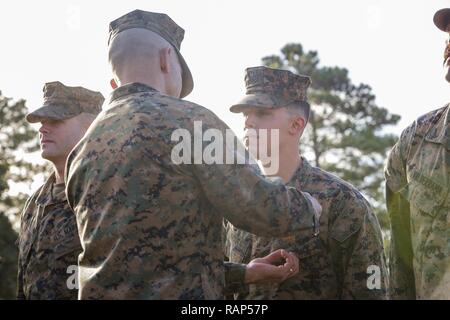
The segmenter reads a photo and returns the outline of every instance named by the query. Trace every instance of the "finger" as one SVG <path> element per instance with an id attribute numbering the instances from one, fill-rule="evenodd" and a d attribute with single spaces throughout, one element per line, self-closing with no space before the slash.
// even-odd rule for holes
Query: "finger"
<path id="1" fill-rule="evenodd" d="M 286 252 L 285 259 L 286 259 L 286 263 L 282 266 L 284 270 L 286 273 L 286 279 L 298 273 L 299 267 L 299 262 L 297 257 L 294 253 L 288 252 Z"/>
<path id="2" fill-rule="evenodd" d="M 285 263 L 282 265 L 278 267 L 282 268 L 287 274 L 294 272 L 296 268 L 295 261 L 293 257 L 291 255 L 287 254 L 286 253 L 285 259 Z"/>
<path id="3" fill-rule="evenodd" d="M 290 254 L 291 258 L 292 256 L 293 261 L 295 268 L 294 266 L 295 273 L 298 273 L 299 271 L 299 260 L 296 254 L 292 252 Z"/>
<path id="4" fill-rule="evenodd" d="M 295 264 L 297 258 L 295 254 L 286 250 L 283 250 L 282 255 L 285 260 L 285 264 L 289 262 L 291 264 Z"/>
<path id="5" fill-rule="evenodd" d="M 266 262 L 270 264 L 274 264 L 278 262 L 283 259 L 287 255 L 285 250 L 284 249 L 280 249 L 271 253 L 265 257 L 263 258 Z"/>

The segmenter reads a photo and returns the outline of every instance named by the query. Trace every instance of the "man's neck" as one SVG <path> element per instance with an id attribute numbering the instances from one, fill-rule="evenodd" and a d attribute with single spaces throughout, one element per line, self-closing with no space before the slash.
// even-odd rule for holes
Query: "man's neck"
<path id="1" fill-rule="evenodd" d="M 65 165 L 65 163 L 55 163 L 53 164 L 54 168 L 55 178 L 55 183 L 58 184 L 64 183 Z"/>
<path id="2" fill-rule="evenodd" d="M 134 75 L 123 75 L 119 81 L 119 86 L 122 86 L 131 83 L 141 83 L 151 87 L 156 90 L 162 93 L 163 94 L 167 95 L 166 89 L 164 83 L 160 80 L 162 79 L 149 79 L 146 77 L 142 77 Z"/>
<path id="3" fill-rule="evenodd" d="M 299 154 L 298 150 L 292 149 L 292 152 L 288 152 L 280 153 L 279 164 L 279 171 L 273 176 L 277 176 L 281 177 L 284 182 L 287 183 L 291 180 L 296 171 L 302 163 L 302 159 L 300 154 Z"/>

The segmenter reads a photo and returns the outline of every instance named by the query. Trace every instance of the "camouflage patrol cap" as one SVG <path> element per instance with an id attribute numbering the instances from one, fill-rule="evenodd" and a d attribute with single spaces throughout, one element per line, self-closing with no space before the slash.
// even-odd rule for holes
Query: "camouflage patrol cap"
<path id="1" fill-rule="evenodd" d="M 26 116 L 26 120 L 31 123 L 41 122 L 43 119 L 62 120 L 67 119 L 78 115 L 84 112 L 96 115 L 100 112 L 103 103 L 105 99 L 100 92 L 96 92 L 80 87 L 70 87 L 66 86 L 60 82 L 56 81 L 57 82 L 50 82 L 45 84 L 43 89 L 44 95 L 44 101 L 43 106 L 30 113 Z"/>
<path id="2" fill-rule="evenodd" d="M 434 16 L 433 20 L 435 25 L 441 30 L 445 32 L 450 32 L 450 8 L 444 8 L 442 9 L 437 11 Z"/>
<path id="3" fill-rule="evenodd" d="M 109 26 L 109 37 L 108 44 L 121 32 L 128 29 L 136 28 L 147 29 L 157 34 L 168 42 L 174 48 L 178 55 L 182 71 L 182 85 L 181 98 L 187 96 L 193 89 L 194 84 L 192 75 L 188 66 L 180 52 L 181 43 L 184 37 L 185 31 L 172 20 L 168 15 L 160 13 L 150 12 L 139 10 L 135 10 L 128 13 L 111 22 Z"/>
<path id="4" fill-rule="evenodd" d="M 278 108 L 287 106 L 294 103 L 307 103 L 307 90 L 311 82 L 309 76 L 297 75 L 287 70 L 276 69 L 260 66 L 246 69 L 245 81 L 246 85 L 246 96 L 239 102 L 231 107 L 230 111 L 236 113 L 242 112 L 242 108 L 251 107 Z"/>

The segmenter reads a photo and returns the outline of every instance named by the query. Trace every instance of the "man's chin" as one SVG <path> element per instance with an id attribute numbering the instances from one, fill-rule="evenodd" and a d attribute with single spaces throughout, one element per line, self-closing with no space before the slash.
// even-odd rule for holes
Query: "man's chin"
<path id="1" fill-rule="evenodd" d="M 55 155 L 51 152 L 48 150 L 43 150 L 41 153 L 41 157 L 46 160 L 51 161 L 55 158 Z"/>

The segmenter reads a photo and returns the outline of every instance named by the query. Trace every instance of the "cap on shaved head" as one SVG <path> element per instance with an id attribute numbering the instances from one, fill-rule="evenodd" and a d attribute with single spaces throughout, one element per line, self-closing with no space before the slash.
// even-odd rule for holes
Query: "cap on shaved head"
<path id="1" fill-rule="evenodd" d="M 109 38 L 108 42 L 112 48 L 117 49 L 113 45 L 117 39 L 127 37 L 133 34 L 134 38 L 133 44 L 139 43 L 135 38 L 145 38 L 146 36 L 151 37 L 151 41 L 155 43 L 157 46 L 162 44 L 156 39 L 163 39 L 166 46 L 168 44 L 177 57 L 177 63 L 180 69 L 182 80 L 182 86 L 180 96 L 184 97 L 192 91 L 193 87 L 193 81 L 191 73 L 180 51 L 181 43 L 184 37 L 184 30 L 179 26 L 166 14 L 138 10 L 134 10 L 118 18 L 110 23 L 109 30 Z M 114 62 L 117 56 L 110 54 L 110 61 Z M 143 30 L 140 34 L 130 30 Z M 140 45 L 136 45 L 136 49 L 143 48 Z M 142 54 L 137 54 L 136 57 L 142 57 Z M 130 53 L 125 56 L 130 56 Z M 147 31 L 152 33 L 145 33 Z M 119 58 L 118 62 L 121 62 Z"/>

